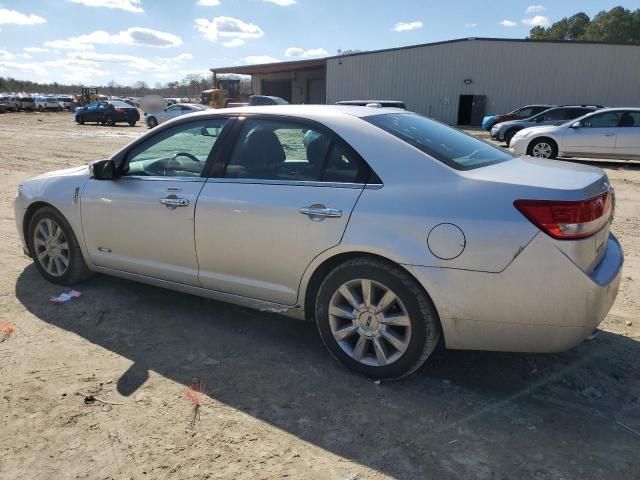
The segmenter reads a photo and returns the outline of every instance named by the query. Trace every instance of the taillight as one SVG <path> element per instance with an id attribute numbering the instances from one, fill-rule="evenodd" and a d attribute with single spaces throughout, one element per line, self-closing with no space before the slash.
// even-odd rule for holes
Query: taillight
<path id="1" fill-rule="evenodd" d="M 125 112 L 125 109 L 121 108 L 116 108 L 115 111 L 120 113 Z"/>
<path id="2" fill-rule="evenodd" d="M 608 191 L 598 196 L 587 200 L 579 201 L 517 200 L 513 204 L 522 214 L 543 231 L 552 237 L 558 239 L 576 239 L 588 237 L 602 229 L 610 220 L 612 213 L 612 196 Z"/>

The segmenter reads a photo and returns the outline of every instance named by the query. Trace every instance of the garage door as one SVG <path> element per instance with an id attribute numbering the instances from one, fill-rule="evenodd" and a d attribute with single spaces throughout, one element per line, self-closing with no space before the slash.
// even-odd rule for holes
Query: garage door
<path id="1" fill-rule="evenodd" d="M 292 84 L 291 80 L 261 80 L 261 94 L 263 95 L 280 97 L 284 99 L 290 103 L 292 102 Z"/>

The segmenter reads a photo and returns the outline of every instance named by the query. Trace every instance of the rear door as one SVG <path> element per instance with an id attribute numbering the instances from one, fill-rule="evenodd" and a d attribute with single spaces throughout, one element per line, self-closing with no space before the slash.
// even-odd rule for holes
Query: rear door
<path id="1" fill-rule="evenodd" d="M 616 157 L 633 159 L 640 158 L 640 111 L 627 111 L 622 113 L 617 132 L 615 147 L 614 151 Z"/>
<path id="2" fill-rule="evenodd" d="M 297 300 L 298 287 L 305 269 L 318 254 L 340 243 L 351 212 L 368 178 L 369 168 L 358 155 L 322 126 L 291 118 L 262 116 L 239 120 L 235 147 L 226 154 L 229 162 L 222 162 L 215 178 L 209 178 L 198 199 L 195 234 L 201 284 L 205 288 L 286 305 L 294 305 Z"/>
<path id="3" fill-rule="evenodd" d="M 563 140 L 564 146 L 564 151 L 568 154 L 575 154 L 587 156 L 602 156 L 606 157 L 615 155 L 614 151 L 619 122 L 622 115 L 621 111 L 609 111 L 594 114 L 584 118 L 580 122 L 580 128 L 568 128 L 565 133 Z"/>

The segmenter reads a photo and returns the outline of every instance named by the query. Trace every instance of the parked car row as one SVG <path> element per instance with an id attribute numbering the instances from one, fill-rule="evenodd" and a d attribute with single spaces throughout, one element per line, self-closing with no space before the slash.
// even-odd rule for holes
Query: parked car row
<path id="1" fill-rule="evenodd" d="M 492 139 L 504 143 L 515 152 L 540 158 L 579 157 L 627 159 L 640 159 L 640 108 L 605 108 L 599 105 L 563 105 L 559 106 L 539 105 L 528 105 L 507 114 L 484 117 L 483 127 L 489 131 Z M 538 111 L 527 118 L 526 115 Z"/>
<path id="2" fill-rule="evenodd" d="M 58 96 L 28 95 L 0 94 L 0 104 L 4 105 L 4 109 L 8 112 L 27 111 L 54 111 L 71 110 L 73 99 L 71 96 Z"/>

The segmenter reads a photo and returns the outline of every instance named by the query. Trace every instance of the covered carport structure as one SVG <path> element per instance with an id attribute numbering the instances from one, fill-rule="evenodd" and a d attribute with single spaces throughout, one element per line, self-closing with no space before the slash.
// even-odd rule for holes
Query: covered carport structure
<path id="1" fill-rule="evenodd" d="M 326 59 L 310 59 L 296 61 L 240 66 L 211 68 L 214 78 L 221 74 L 229 74 L 250 75 L 252 79 L 252 93 L 256 95 L 264 95 L 277 96 L 295 104 L 326 104 Z"/>

